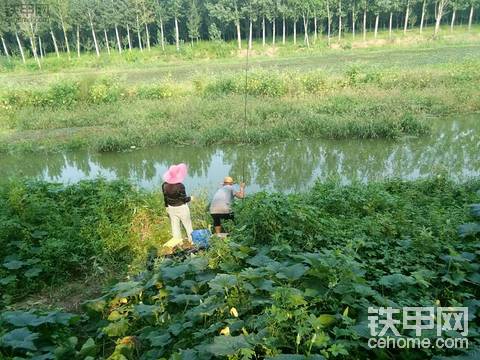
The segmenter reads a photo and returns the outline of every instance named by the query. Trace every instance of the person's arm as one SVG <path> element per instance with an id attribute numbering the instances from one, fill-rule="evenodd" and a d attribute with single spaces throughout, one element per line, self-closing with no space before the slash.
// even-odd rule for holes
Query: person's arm
<path id="1" fill-rule="evenodd" d="M 234 193 L 235 197 L 240 198 L 238 199 L 243 199 L 245 196 L 245 183 L 242 182 L 240 185 L 240 191 Z"/>
<path id="2" fill-rule="evenodd" d="M 187 203 L 191 201 L 191 197 L 186 195 L 186 190 L 184 185 L 182 184 L 180 184 L 179 189 L 179 198 L 183 200 L 184 203 Z"/>
<path id="3" fill-rule="evenodd" d="M 167 199 L 167 195 L 166 195 L 164 187 L 165 185 L 165 183 L 163 183 L 162 186 L 162 190 L 164 198 L 164 201 L 165 207 L 168 207 Z"/>

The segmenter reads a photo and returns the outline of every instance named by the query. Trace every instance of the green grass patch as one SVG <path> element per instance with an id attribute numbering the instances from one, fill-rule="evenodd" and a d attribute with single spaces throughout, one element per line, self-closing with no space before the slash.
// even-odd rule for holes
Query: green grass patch
<path id="1" fill-rule="evenodd" d="M 429 132 L 428 118 L 471 113 L 480 111 L 480 67 L 478 61 L 466 61 L 426 71 L 414 69 L 409 71 L 372 70 L 356 66 L 351 68 L 341 76 L 330 76 L 320 71 L 306 73 L 252 70 L 248 84 L 247 123 L 244 116 L 244 101 L 245 83 L 242 74 L 230 73 L 208 78 L 197 77 L 190 83 L 166 82 L 131 86 L 109 77 L 87 78 L 80 82 L 60 82 L 43 89 L 10 90 L 3 93 L 1 103 L 4 110 L 0 115 L 0 126 L 5 132 L 0 138 L 0 150 L 5 151 L 54 151 L 84 147 L 101 151 L 114 151 L 127 149 L 132 146 L 143 147 L 161 144 L 187 144 L 262 143 L 283 139 L 312 138 L 345 139 L 351 138 L 364 139 L 380 138 L 395 139 L 404 136 L 421 136 Z"/>

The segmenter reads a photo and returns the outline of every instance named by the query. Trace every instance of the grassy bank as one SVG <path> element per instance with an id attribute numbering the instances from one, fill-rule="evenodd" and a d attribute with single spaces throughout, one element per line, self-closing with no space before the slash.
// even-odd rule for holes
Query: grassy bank
<path id="1" fill-rule="evenodd" d="M 479 347 L 478 328 L 479 265 L 478 250 L 478 205 L 470 209 L 468 205 L 479 201 L 480 183 L 456 184 L 439 177 L 434 179 L 412 182 L 394 181 L 364 185 L 341 186 L 335 183 L 317 184 L 306 193 L 289 195 L 260 193 L 248 198 L 237 207 L 238 223 L 228 241 L 213 241 L 211 248 L 187 259 L 158 259 L 154 268 L 113 286 L 99 298 L 86 303 L 82 318 L 75 314 L 36 312 L 6 311 L 1 315 L 0 352 L 7 359 L 28 354 L 39 356 L 108 358 L 112 359 L 241 358 L 275 357 L 280 354 L 296 354 L 295 358 L 366 359 L 386 357 L 408 359 L 463 355 L 468 358 Z M 412 350 L 396 349 L 388 351 L 366 349 L 368 334 L 367 307 L 394 306 L 470 306 L 469 350 L 423 349 Z M 86 183 L 69 188 L 71 194 L 78 194 L 82 188 L 99 184 Z M 101 193 L 97 198 L 100 203 L 109 203 L 112 196 Z M 408 337 L 414 334 L 398 325 L 402 335 Z M 51 194 L 51 189 L 37 184 L 42 193 Z M 38 242 L 43 243 L 51 235 L 45 234 Z M 114 184 L 102 184 L 108 188 Z"/>
<path id="2" fill-rule="evenodd" d="M 81 81 L 66 80 L 44 87 L 0 91 L 0 103 L 4 111 L 0 115 L 0 151 L 55 151 L 85 147 L 101 151 L 116 151 L 130 148 L 166 144 L 262 143 L 283 139 L 320 138 L 338 139 L 351 138 L 377 138 L 396 139 L 405 135 L 420 136 L 429 132 L 428 118 L 471 113 L 480 111 L 480 62 L 473 60 L 405 70 L 394 68 L 381 68 L 353 66 L 341 74 L 328 74 L 322 71 L 305 72 L 252 69 L 249 75 L 247 119 L 244 123 L 244 73 L 230 72 L 208 77 L 200 76 L 181 82 L 168 80 L 155 84 L 132 85 L 111 77 L 87 78 Z"/>

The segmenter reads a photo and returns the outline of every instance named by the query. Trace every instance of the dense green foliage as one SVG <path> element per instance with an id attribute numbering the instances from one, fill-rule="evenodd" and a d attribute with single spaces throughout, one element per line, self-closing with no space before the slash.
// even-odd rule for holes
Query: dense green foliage
<path id="1" fill-rule="evenodd" d="M 250 359 L 277 356 L 281 354 L 298 354 L 282 358 L 425 359 L 434 355 L 457 356 L 462 351 L 434 349 L 384 351 L 366 349 L 368 333 L 366 314 L 367 306 L 468 306 L 471 314 L 468 352 L 464 358 L 472 358 L 478 349 L 479 266 L 480 205 L 468 206 L 479 200 L 480 183 L 476 182 L 460 185 L 439 178 L 414 182 L 394 181 L 378 184 L 342 186 L 333 183 L 317 184 L 307 193 L 287 195 L 259 193 L 242 202 L 237 209 L 239 221 L 230 240 L 213 240 L 210 250 L 182 259 L 159 259 L 152 269 L 114 286 L 100 298 L 87 302 L 83 320 L 68 314 L 13 311 L 2 314 L 3 331 L 0 350 L 6 358 L 39 356 L 82 359 L 87 355 L 97 359 L 202 359 L 215 358 Z M 403 336 L 413 336 L 408 330 L 402 330 Z"/>
<path id="2" fill-rule="evenodd" d="M 154 237 L 158 246 L 167 239 L 167 234 L 161 237 L 158 233 L 166 227 L 165 215 L 160 198 L 153 194 L 147 197 L 133 188 L 130 184 L 122 182 L 107 182 L 99 180 L 82 182 L 69 186 L 30 181 L 12 181 L 0 187 L 0 281 L 3 290 L 0 303 L 7 304 L 47 285 L 57 285 L 73 278 L 82 279 L 88 276 L 105 276 L 109 272 L 124 273 L 136 257 L 143 257 L 149 245 L 154 245 Z"/>

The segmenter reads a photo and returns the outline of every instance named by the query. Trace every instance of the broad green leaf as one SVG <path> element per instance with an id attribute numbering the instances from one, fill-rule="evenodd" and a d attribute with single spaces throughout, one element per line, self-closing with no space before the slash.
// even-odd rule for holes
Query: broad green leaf
<path id="1" fill-rule="evenodd" d="M 127 319 L 121 319 L 121 320 L 114 322 L 111 323 L 107 326 L 103 328 L 103 332 L 109 336 L 112 337 L 117 337 L 126 335 L 129 329 L 129 324 Z"/>
<path id="2" fill-rule="evenodd" d="M 213 343 L 207 347 L 208 351 L 215 356 L 226 356 L 233 355 L 242 349 L 252 349 L 252 347 L 246 340 L 244 335 L 240 335 L 238 336 L 216 336 Z"/>
<path id="3" fill-rule="evenodd" d="M 251 265 L 257 267 L 261 267 L 266 265 L 267 264 L 275 262 L 274 260 L 273 260 L 269 257 L 263 254 L 257 254 L 257 255 L 247 260 L 246 262 Z"/>
<path id="4" fill-rule="evenodd" d="M 117 298 L 126 298 L 137 295 L 143 291 L 143 287 L 141 286 L 140 282 L 130 281 L 128 282 L 121 282 L 115 285 L 112 289 L 113 292 L 115 292 Z"/>
<path id="5" fill-rule="evenodd" d="M 464 224 L 459 227 L 459 235 L 464 238 L 464 237 L 473 236 L 479 233 L 480 233 L 480 224 L 476 223 L 466 223 L 468 224 Z"/>
<path id="6" fill-rule="evenodd" d="M 163 279 L 170 280 L 174 280 L 184 275 L 188 270 L 188 266 L 184 264 L 177 266 L 166 266 L 161 268 L 161 275 Z"/>
<path id="7" fill-rule="evenodd" d="M 327 327 L 333 324 L 336 320 L 334 315 L 328 314 L 321 314 L 318 318 L 319 322 L 323 327 Z"/>
<path id="8" fill-rule="evenodd" d="M 161 308 L 159 306 L 155 305 L 138 304 L 134 306 L 134 309 L 137 314 L 141 317 L 146 317 L 154 315 L 159 312 L 160 312 Z"/>
<path id="9" fill-rule="evenodd" d="M 222 291 L 223 293 L 224 289 L 228 289 L 237 285 L 237 278 L 235 275 L 223 274 L 218 274 L 213 280 L 209 281 L 209 285 L 212 290 Z"/>
<path id="10" fill-rule="evenodd" d="M 31 332 L 28 328 L 24 327 L 15 329 L 7 333 L 0 339 L 0 343 L 4 346 L 10 347 L 14 349 L 36 350 L 37 349 L 34 343 L 35 340 L 39 338 L 39 334 Z"/>
<path id="11" fill-rule="evenodd" d="M 44 237 L 49 234 L 46 231 L 38 230 L 39 229 L 35 230 L 31 233 L 32 238 L 37 239 L 39 239 Z"/>
<path id="12" fill-rule="evenodd" d="M 480 218 L 480 204 L 475 204 L 471 205 L 471 214 L 476 217 Z"/>
<path id="13" fill-rule="evenodd" d="M 156 331 L 151 333 L 146 337 L 150 342 L 153 347 L 162 347 L 162 348 L 166 346 L 170 343 L 171 338 L 170 334 L 166 333 L 161 333 Z"/>
<path id="14" fill-rule="evenodd" d="M 316 354 L 308 356 L 304 355 L 294 354 L 281 354 L 271 357 L 267 357 L 264 359 L 269 360 L 323 360 L 325 359 L 322 355 Z"/>
<path id="15" fill-rule="evenodd" d="M 114 310 L 108 315 L 107 320 L 110 321 L 116 321 L 124 317 L 123 315 L 118 312 L 119 311 Z"/>
<path id="16" fill-rule="evenodd" d="M 196 351 L 192 349 L 187 349 L 189 350 L 180 350 L 179 357 L 179 359 L 184 360 L 196 360 L 199 358 Z"/>
<path id="17" fill-rule="evenodd" d="M 346 349 L 342 344 L 338 343 L 334 343 L 329 349 L 333 356 L 344 355 L 348 355 L 348 351 Z"/>
<path id="18" fill-rule="evenodd" d="M 0 278 L 0 285 L 7 285 L 16 281 L 17 277 L 14 275 L 10 275 L 3 278 Z"/>
<path id="19" fill-rule="evenodd" d="M 106 300 L 102 299 L 97 299 L 93 300 L 90 300 L 85 302 L 84 305 L 87 310 L 99 313 L 103 312 L 107 304 Z"/>
<path id="20" fill-rule="evenodd" d="M 34 267 L 32 268 L 31 268 L 26 271 L 25 270 L 24 276 L 28 277 L 29 278 L 37 277 L 42 271 L 42 268 L 40 267 Z"/>
<path id="21" fill-rule="evenodd" d="M 52 312 L 41 318 L 43 322 L 48 323 L 65 325 L 69 325 L 76 320 L 79 320 L 80 318 L 78 315 L 74 314 L 61 312 L 59 311 L 54 311 L 56 312 Z"/>
<path id="22" fill-rule="evenodd" d="M 287 279 L 291 281 L 297 280 L 303 276 L 303 275 L 308 269 L 306 266 L 300 263 L 295 264 L 290 266 L 284 267 L 276 274 L 276 278 Z"/>
<path id="23" fill-rule="evenodd" d="M 196 273 L 207 269 L 208 267 L 208 258 L 206 257 L 201 256 L 193 258 L 188 262 L 189 271 Z"/>
<path id="24" fill-rule="evenodd" d="M 15 270 L 19 269 L 26 264 L 25 262 L 18 260 L 9 260 L 11 261 L 4 262 L 3 265 L 6 268 L 10 270 Z"/>
<path id="25" fill-rule="evenodd" d="M 402 274 L 398 273 L 394 273 L 396 274 L 386 275 L 380 278 L 379 283 L 379 284 L 389 288 L 393 288 L 398 287 L 402 285 L 411 285 L 415 283 L 415 279 L 410 276 L 406 276 Z"/>
<path id="26" fill-rule="evenodd" d="M 80 356 L 85 357 L 94 357 L 97 353 L 98 350 L 96 346 L 95 342 L 92 338 L 88 338 L 87 340 L 82 346 L 80 350 Z"/>
<path id="27" fill-rule="evenodd" d="M 18 311 L 7 311 L 2 314 L 2 319 L 6 322 L 16 327 L 37 326 L 39 325 L 40 318 L 36 315 L 30 312 Z M 44 322 L 42 321 L 40 323 Z"/>

